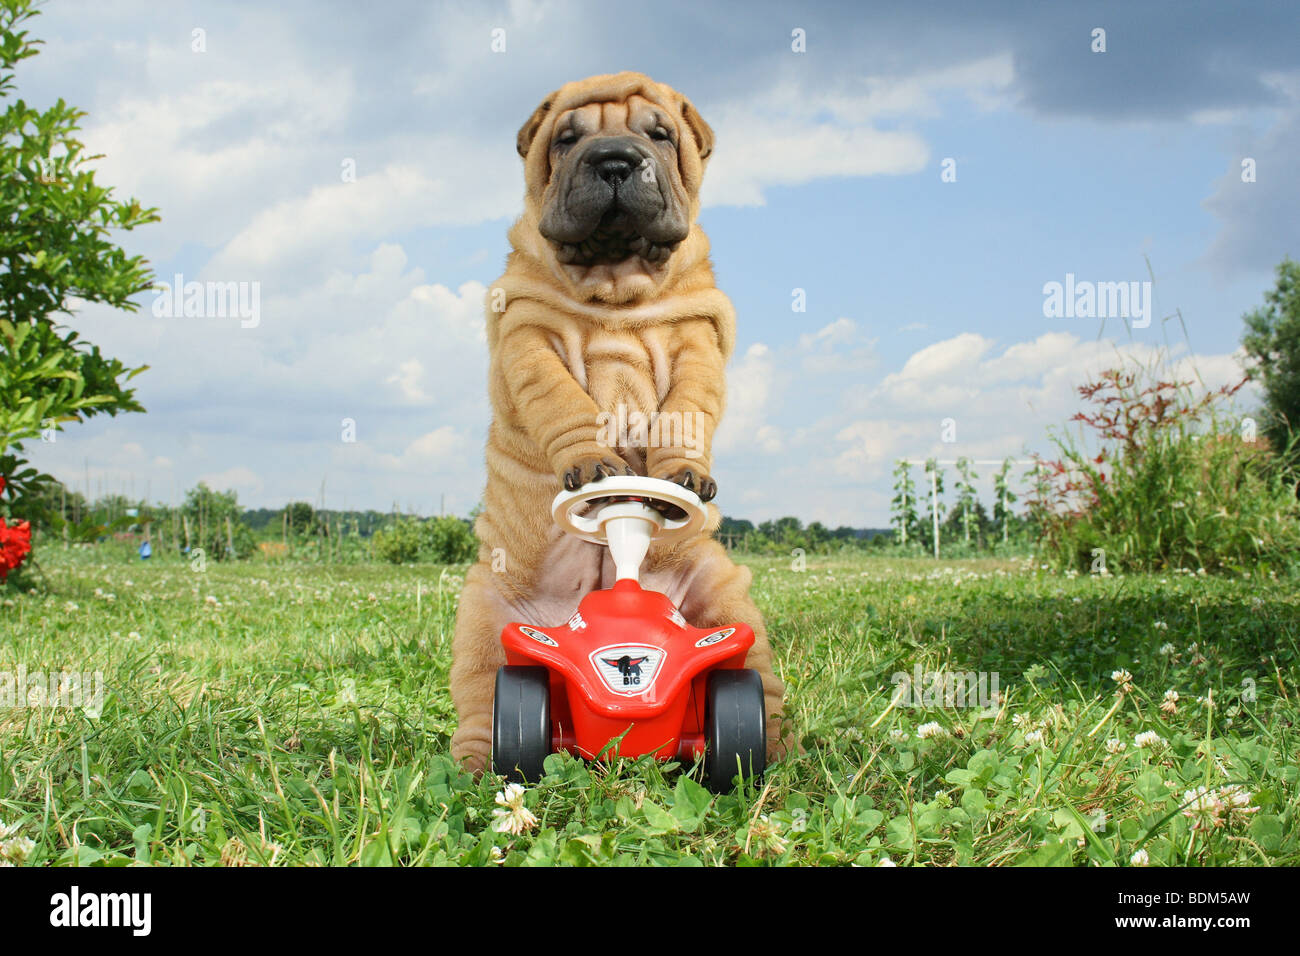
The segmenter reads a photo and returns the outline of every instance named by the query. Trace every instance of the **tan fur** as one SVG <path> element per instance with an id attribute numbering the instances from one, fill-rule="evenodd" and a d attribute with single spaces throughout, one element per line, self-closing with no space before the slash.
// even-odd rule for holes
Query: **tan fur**
<path id="1" fill-rule="evenodd" d="M 725 364 L 734 346 L 735 318 L 731 302 L 714 285 L 707 238 L 698 225 L 699 189 L 714 134 L 680 93 L 636 73 L 622 73 L 570 83 L 547 98 L 519 132 L 518 148 L 525 161 L 526 209 L 508 235 L 513 248 L 505 272 L 488 293 L 489 393 L 493 411 L 486 452 L 488 479 L 477 530 L 481 543 L 479 562 L 467 573 L 456 625 L 451 691 L 461 721 L 452 741 L 453 756 L 475 770 L 484 768 L 490 749 L 492 700 L 496 670 L 504 662 L 499 633 L 511 620 L 552 627 L 565 622 L 586 592 L 613 584 L 613 565 L 605 549 L 563 534 L 551 521 L 550 504 L 570 468 L 589 469 L 601 461 L 642 474 L 677 479 L 689 468 L 697 479 L 711 473 L 711 439 L 724 407 Z M 550 140 L 557 123 L 575 108 L 602 133 L 623 133 L 649 109 L 667 113 L 677 125 L 678 160 L 669 185 L 689 208 L 690 233 L 665 263 L 655 265 L 636 257 L 616 265 L 565 266 L 537 228 L 551 188 Z M 732 563 L 719 543 L 705 535 L 674 547 L 653 546 L 645 563 L 642 585 L 666 593 L 692 625 L 704 627 L 741 620 L 752 627 L 757 639 L 746 663 L 761 673 L 769 714 L 781 713 L 784 687 L 772 670 L 771 653 L 761 615 L 749 597 L 750 571 Z M 607 447 L 598 442 L 598 414 L 616 411 L 620 403 L 637 412 L 690 413 L 701 428 L 698 456 L 688 447 Z M 775 759 L 790 742 L 783 720 L 769 718 L 769 752 Z M 721 513 L 710 503 L 708 532 L 717 528 Z"/>

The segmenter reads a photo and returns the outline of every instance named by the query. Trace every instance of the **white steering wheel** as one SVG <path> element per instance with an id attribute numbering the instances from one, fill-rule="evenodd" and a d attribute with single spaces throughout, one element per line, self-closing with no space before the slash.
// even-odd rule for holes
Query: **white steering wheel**
<path id="1" fill-rule="evenodd" d="M 707 520 L 708 514 L 703 503 L 695 492 L 667 480 L 641 476 L 616 475 L 589 482 L 576 490 L 560 492 L 552 502 L 552 518 L 565 531 L 585 540 L 609 547 L 616 565 L 618 579 L 636 579 L 651 539 L 663 542 L 683 539 L 699 533 Z M 683 517 L 669 519 L 659 510 L 669 505 L 685 513 Z M 576 513 L 589 504 L 586 514 Z"/>

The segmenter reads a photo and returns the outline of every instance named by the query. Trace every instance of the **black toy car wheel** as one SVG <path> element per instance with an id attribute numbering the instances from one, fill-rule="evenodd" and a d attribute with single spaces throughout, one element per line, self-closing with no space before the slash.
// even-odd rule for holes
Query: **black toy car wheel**
<path id="1" fill-rule="evenodd" d="M 728 791 L 737 775 L 756 782 L 764 774 L 766 759 L 766 720 L 763 688 L 758 672 L 751 669 L 716 670 L 708 679 L 705 725 L 706 740 L 705 773 L 707 786 L 716 792 Z"/>
<path id="2" fill-rule="evenodd" d="M 543 776 L 543 761 L 551 751 L 551 726 L 549 673 L 544 667 L 508 666 L 499 667 L 496 681 L 493 709 L 492 769 L 513 782 L 537 781 Z"/>

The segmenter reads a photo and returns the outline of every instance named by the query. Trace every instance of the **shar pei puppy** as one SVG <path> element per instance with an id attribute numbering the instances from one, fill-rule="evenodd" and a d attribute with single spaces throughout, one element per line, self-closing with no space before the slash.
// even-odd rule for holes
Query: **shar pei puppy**
<path id="1" fill-rule="evenodd" d="M 477 528 L 480 556 L 465 578 L 454 636 L 451 690 L 460 721 L 452 740 L 452 756 L 477 772 L 488 763 L 495 673 L 505 660 L 499 634 L 509 621 L 554 627 L 568 621 L 584 594 L 611 585 L 616 575 L 607 549 L 561 532 L 549 516 L 555 494 L 613 474 L 649 475 L 680 483 L 708 501 L 715 495 L 710 441 L 724 409 L 724 368 L 735 343 L 735 310 L 715 285 L 707 238 L 696 222 L 702 178 L 715 135 L 684 95 L 639 73 L 626 72 L 569 83 L 546 98 L 518 132 L 517 147 L 525 168 L 525 210 L 509 232 L 510 252 L 504 274 L 488 292 L 489 395 L 493 414 L 486 449 L 487 482 Z M 761 674 L 769 716 L 769 758 L 782 756 L 790 742 L 782 711 L 784 685 L 775 675 L 763 619 L 749 596 L 751 572 L 734 564 L 711 534 L 722 516 L 711 503 L 706 533 L 682 543 L 652 546 L 640 575 L 643 586 L 665 593 L 693 626 L 705 628 L 742 620 L 757 637 L 746 664 Z"/>

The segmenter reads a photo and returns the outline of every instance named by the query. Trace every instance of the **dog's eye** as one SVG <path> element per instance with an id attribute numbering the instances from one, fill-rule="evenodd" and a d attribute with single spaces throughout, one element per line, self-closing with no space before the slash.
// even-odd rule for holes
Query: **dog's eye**
<path id="1" fill-rule="evenodd" d="M 576 141 L 578 137 L 576 132 L 571 127 L 561 132 L 555 141 L 555 145 L 569 145 Z"/>
<path id="2" fill-rule="evenodd" d="M 659 141 L 665 141 L 671 143 L 672 139 L 671 133 L 664 126 L 658 126 L 652 130 L 650 135 L 652 140 Z"/>

